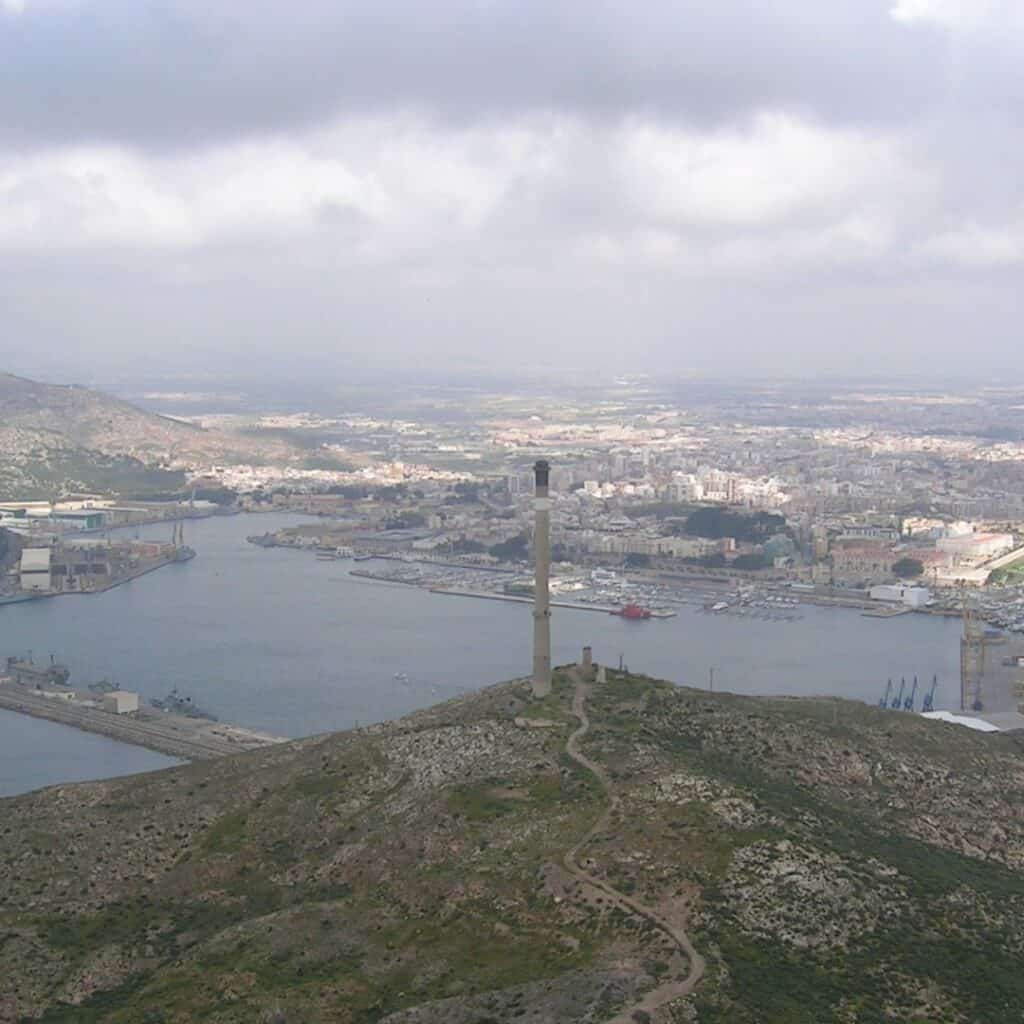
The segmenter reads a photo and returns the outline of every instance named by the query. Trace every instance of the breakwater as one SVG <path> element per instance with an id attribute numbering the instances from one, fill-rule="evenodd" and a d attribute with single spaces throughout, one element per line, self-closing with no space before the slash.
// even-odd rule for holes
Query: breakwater
<path id="1" fill-rule="evenodd" d="M 194 760 L 217 758 L 282 742 L 284 738 L 204 719 L 146 708 L 130 714 L 117 715 L 92 704 L 85 704 L 69 695 L 50 696 L 14 683 L 0 684 L 0 708 L 55 722 L 169 755 Z"/>
<path id="2" fill-rule="evenodd" d="M 503 594 L 459 588 L 441 587 L 427 587 L 430 593 L 462 597 L 530 604 L 534 604 L 533 597 Z M 549 602 L 552 607 L 619 615 L 621 606 L 568 601 L 554 599 Z M 650 609 L 649 618 L 662 619 L 674 617 L 677 613 L 673 610 L 659 609 Z M 369 577 L 373 578 L 386 579 L 385 577 Z M 369 573 L 362 573 L 364 577 Z"/>

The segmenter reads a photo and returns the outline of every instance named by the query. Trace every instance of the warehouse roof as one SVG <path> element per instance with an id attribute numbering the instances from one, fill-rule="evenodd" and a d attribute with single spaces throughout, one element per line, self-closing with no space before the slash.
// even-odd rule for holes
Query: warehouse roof
<path id="1" fill-rule="evenodd" d="M 28 571 L 49 571 L 51 564 L 51 549 L 48 547 L 44 548 L 27 548 L 22 551 L 21 560 L 21 569 L 23 572 Z"/>

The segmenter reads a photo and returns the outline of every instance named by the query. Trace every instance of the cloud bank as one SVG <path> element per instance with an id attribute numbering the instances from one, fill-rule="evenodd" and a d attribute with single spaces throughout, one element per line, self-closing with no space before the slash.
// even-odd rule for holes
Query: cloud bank
<path id="1" fill-rule="evenodd" d="M 14 364 L 114 365 L 130 353 L 141 360 L 224 368 L 241 354 L 270 361 L 286 349 L 333 368 L 359 359 L 432 364 L 541 359 L 617 367 L 624 356 L 667 370 L 819 372 L 928 368 L 1024 371 L 1015 280 L 1024 267 L 1023 17 L 1010 0 L 843 0 L 837 3 L 543 3 L 524 0 L 236 5 L 185 0 L 141 5 L 120 0 L 0 0 L 0 303 L 8 312 L 0 331 L 0 356 Z"/>

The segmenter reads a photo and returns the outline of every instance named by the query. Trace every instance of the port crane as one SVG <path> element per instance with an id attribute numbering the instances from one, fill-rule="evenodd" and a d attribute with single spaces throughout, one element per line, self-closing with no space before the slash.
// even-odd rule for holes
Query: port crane
<path id="1" fill-rule="evenodd" d="M 893 683 L 891 677 L 887 682 L 885 693 L 878 703 L 879 708 L 884 709 L 888 708 L 893 688 Z"/>
<path id="2" fill-rule="evenodd" d="M 922 712 L 930 712 L 934 710 L 934 697 L 937 686 L 937 675 L 933 675 L 932 683 L 929 692 L 924 695 L 922 701 Z"/>
<path id="3" fill-rule="evenodd" d="M 905 677 L 901 677 L 900 688 L 897 696 L 891 702 L 890 707 L 897 710 L 901 709 L 903 702 L 903 698 L 906 685 Z"/>
<path id="4" fill-rule="evenodd" d="M 911 692 L 905 699 L 903 703 L 903 709 L 906 711 L 913 711 L 918 685 L 918 677 L 915 675 L 913 679 L 913 684 Z"/>
<path id="5" fill-rule="evenodd" d="M 172 526 L 172 545 L 176 548 L 183 548 L 185 545 L 184 530 L 184 519 L 176 519 Z"/>

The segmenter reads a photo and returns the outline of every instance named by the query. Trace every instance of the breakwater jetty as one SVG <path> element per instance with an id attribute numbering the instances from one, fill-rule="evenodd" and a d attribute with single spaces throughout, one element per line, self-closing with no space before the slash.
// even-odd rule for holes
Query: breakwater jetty
<path id="1" fill-rule="evenodd" d="M 222 757 L 287 741 L 284 737 L 273 736 L 210 720 L 151 708 L 141 708 L 125 715 L 104 710 L 100 703 L 71 691 L 42 691 L 10 681 L 0 681 L 0 708 L 55 722 L 165 754 L 190 760 L 204 760 Z"/>
<path id="2" fill-rule="evenodd" d="M 533 604 L 532 597 L 441 586 L 427 588 L 430 593 L 489 600 Z M 550 601 L 551 607 L 614 614 L 619 614 L 621 606 L 617 605 L 599 604 L 554 599 Z M 672 609 L 650 609 L 648 618 L 660 619 L 673 618 L 677 613 Z"/>

